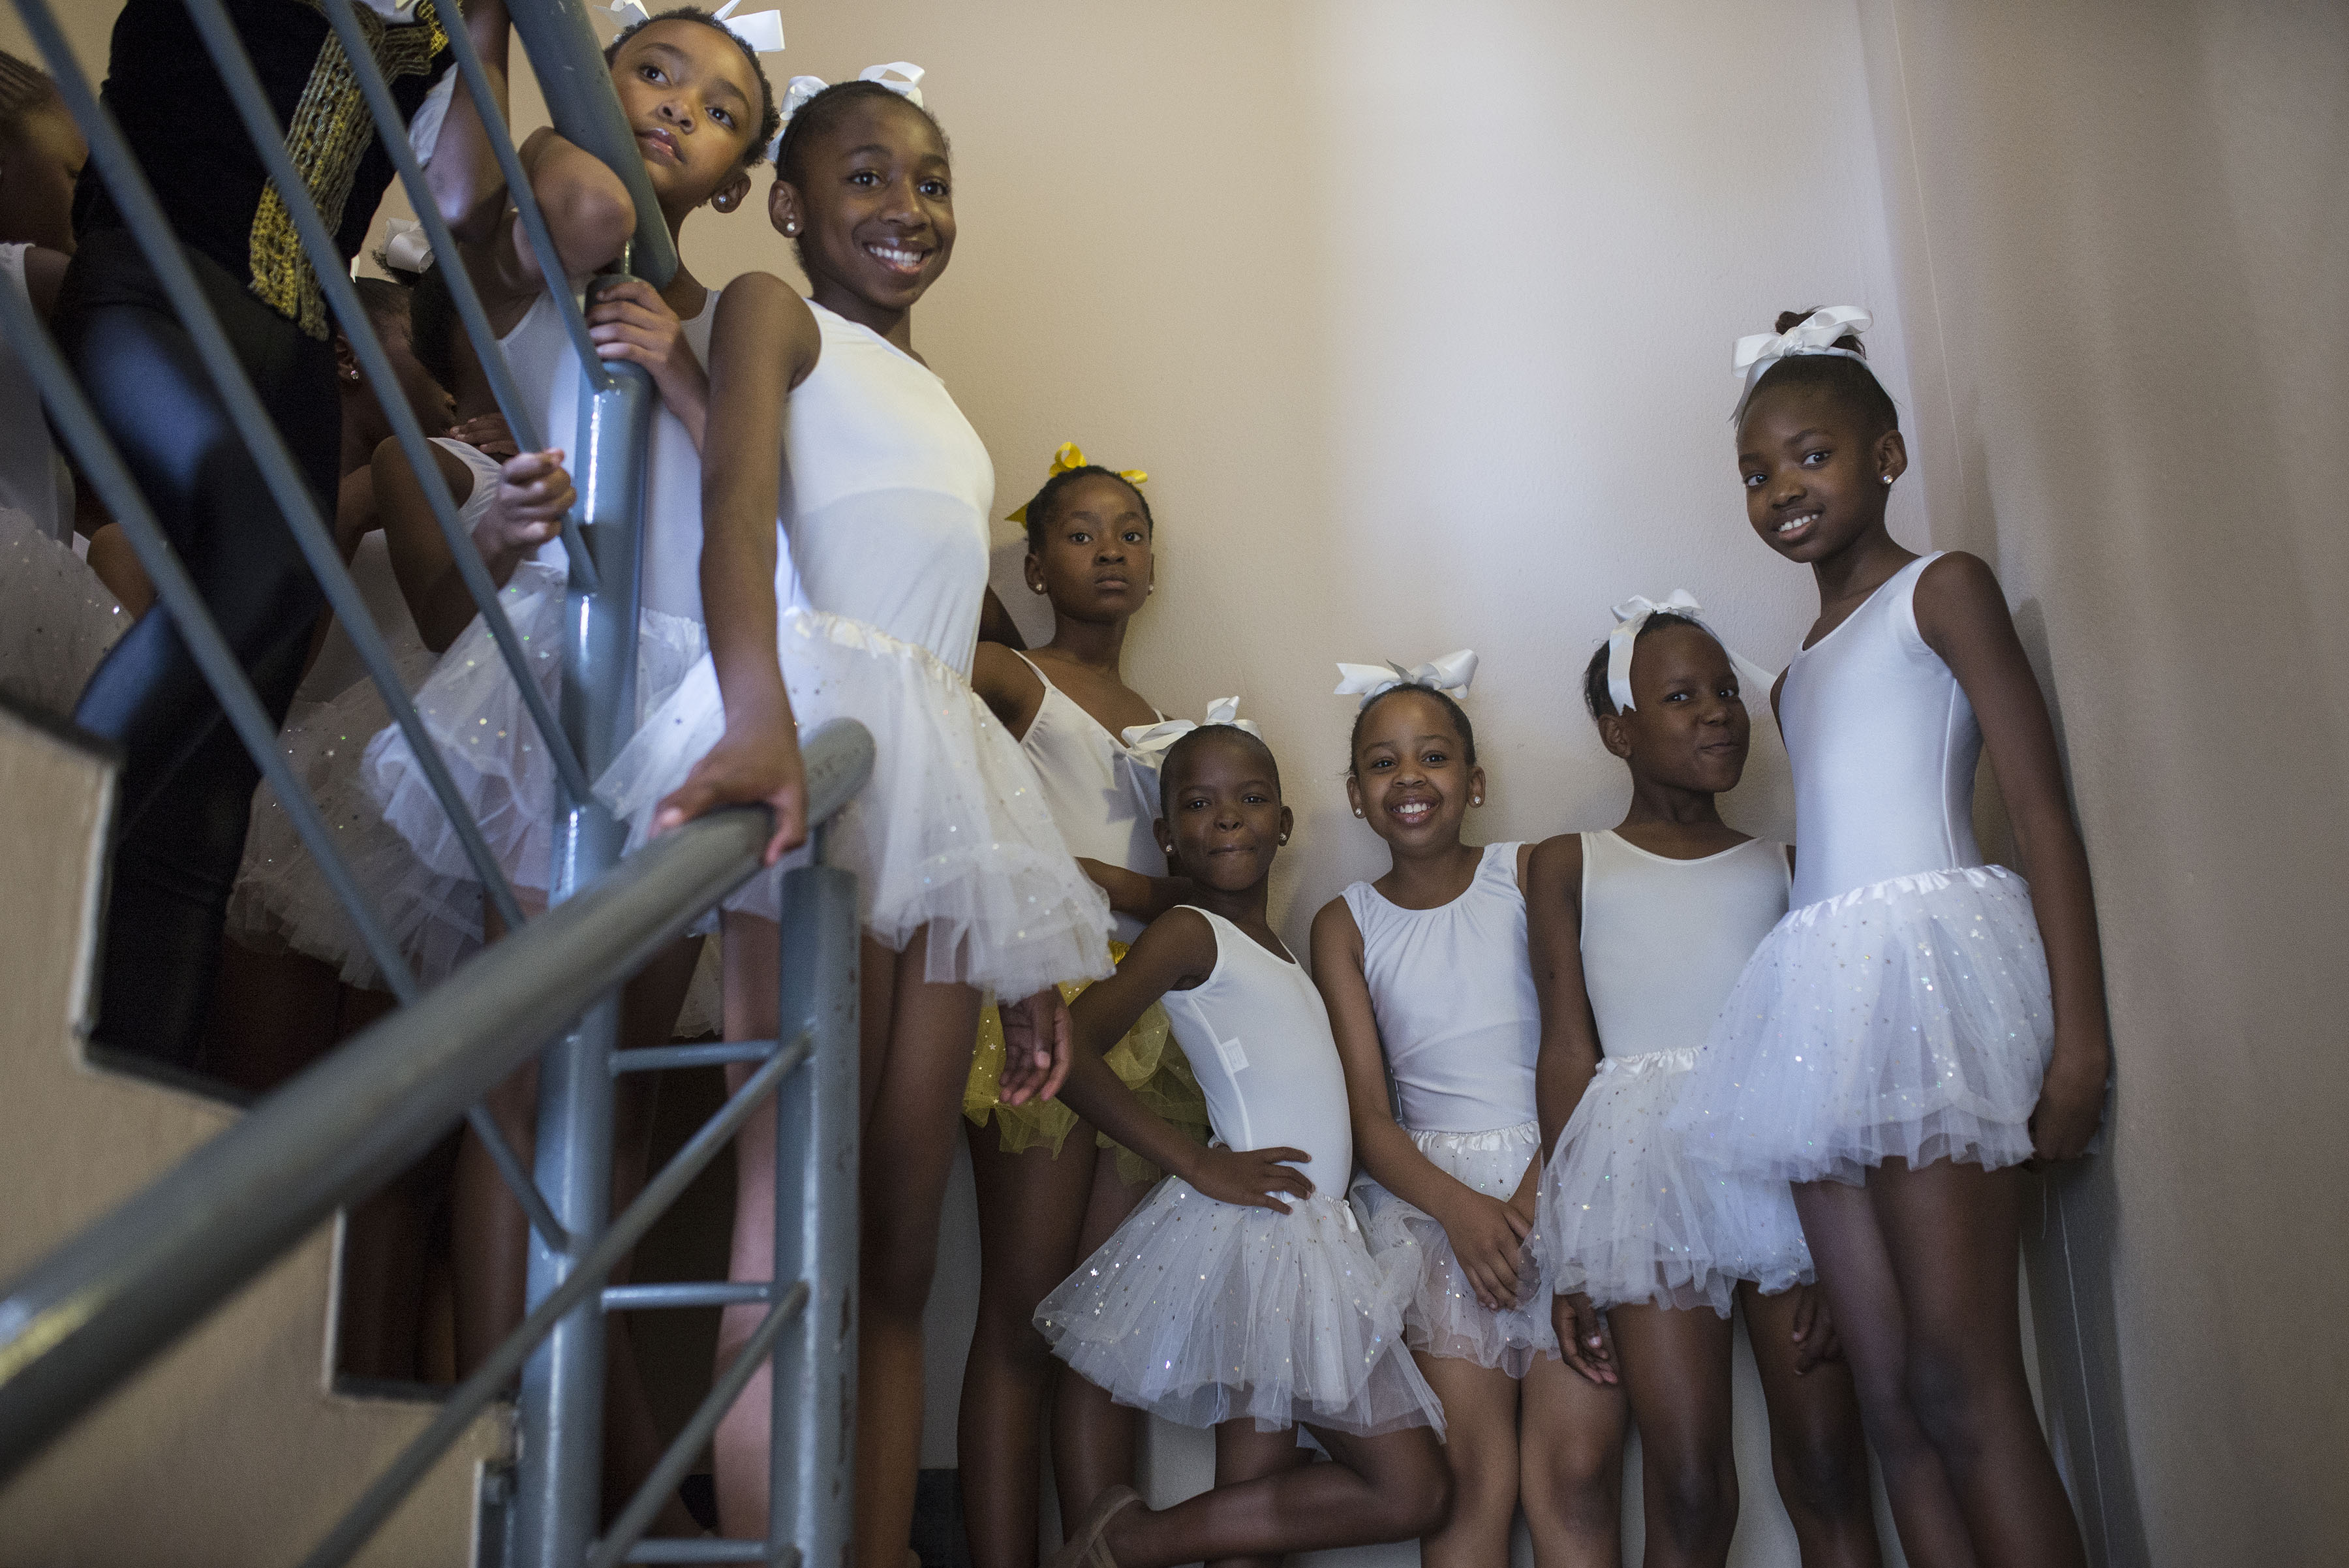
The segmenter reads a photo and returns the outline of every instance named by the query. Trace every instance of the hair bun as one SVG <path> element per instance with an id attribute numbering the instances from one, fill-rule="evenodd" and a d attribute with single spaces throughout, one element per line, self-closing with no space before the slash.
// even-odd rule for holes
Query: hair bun
<path id="1" fill-rule="evenodd" d="M 1779 334 L 1784 334 L 1809 318 L 1819 306 L 1811 309 L 1782 311 L 1777 317 L 1773 330 Z M 1857 333 L 1846 333 L 1834 340 L 1834 346 L 1865 355 L 1866 347 Z"/>

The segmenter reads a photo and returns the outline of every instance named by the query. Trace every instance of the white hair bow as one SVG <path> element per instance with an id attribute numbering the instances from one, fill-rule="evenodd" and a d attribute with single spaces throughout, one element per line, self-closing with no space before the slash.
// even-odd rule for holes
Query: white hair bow
<path id="1" fill-rule="evenodd" d="M 390 270 L 419 274 L 433 265 L 434 255 L 419 221 L 393 217 L 387 223 L 387 237 L 383 251 L 384 261 Z"/>
<path id="2" fill-rule="evenodd" d="M 743 0 L 726 0 L 709 17 L 759 53 L 783 52 L 785 46 L 781 12 L 773 9 L 740 17 L 733 16 Z M 616 4 L 595 5 L 592 7 L 610 15 L 623 29 L 652 19 L 642 0 L 618 0 Z"/>
<path id="3" fill-rule="evenodd" d="M 1151 725 L 1128 727 L 1122 732 L 1121 740 L 1135 759 L 1154 768 L 1162 764 L 1165 754 L 1181 736 L 1201 728 L 1220 725 L 1234 726 L 1261 739 L 1260 729 L 1254 722 L 1237 717 L 1237 695 L 1216 699 L 1207 705 L 1203 722 L 1182 719 L 1162 721 Z"/>
<path id="4" fill-rule="evenodd" d="M 879 84 L 921 109 L 926 104 L 918 85 L 926 74 L 923 67 L 909 62 L 897 61 L 870 66 L 859 73 L 858 80 Z M 832 85 L 817 76 L 801 75 L 791 78 L 780 106 L 781 122 L 775 137 L 769 144 L 766 151 L 771 161 L 779 161 L 781 140 L 794 115 L 818 94 Z"/>
<path id="5" fill-rule="evenodd" d="M 1702 606 L 1686 588 L 1675 588 L 1661 603 L 1635 595 L 1611 607 L 1618 623 L 1608 639 L 1608 687 L 1609 695 L 1619 713 L 1634 710 L 1630 676 L 1633 652 L 1640 630 L 1656 613 L 1672 613 L 1695 622 L 1723 647 L 1746 691 L 1767 694 L 1775 676 L 1735 652 L 1702 618 Z"/>
<path id="6" fill-rule="evenodd" d="M 1364 665 L 1338 662 L 1340 679 L 1332 694 L 1342 695 L 1361 694 L 1362 708 L 1397 686 L 1409 685 L 1466 695 L 1478 665 L 1478 656 L 1472 650 L 1464 649 L 1407 669 L 1400 664 Z"/>
<path id="7" fill-rule="evenodd" d="M 1876 375 L 1865 353 L 1836 346 L 1839 337 L 1862 334 L 1873 327 L 1872 315 L 1863 307 L 1848 306 L 1822 307 L 1785 332 L 1748 335 L 1738 338 L 1733 354 L 1733 371 L 1744 378 L 1743 389 L 1733 414 L 1733 421 L 1741 416 L 1759 379 L 1776 361 L 1792 357 L 1826 355 L 1853 359 Z"/>

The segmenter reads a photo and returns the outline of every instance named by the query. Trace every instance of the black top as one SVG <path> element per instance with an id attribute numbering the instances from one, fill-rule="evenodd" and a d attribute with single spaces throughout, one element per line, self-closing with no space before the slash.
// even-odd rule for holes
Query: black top
<path id="1" fill-rule="evenodd" d="M 274 189 L 181 0 L 128 0 L 115 26 L 102 100 L 120 126 L 179 238 L 248 284 L 256 296 L 316 338 L 329 332 L 323 297 L 282 200 Z M 347 263 L 357 253 L 394 172 L 336 34 L 316 0 L 225 0 L 226 8 L 274 106 L 293 157 Z M 390 25 L 361 4 L 358 14 L 404 120 L 412 117 L 451 57 L 432 0 L 416 0 L 412 22 Z M 124 224 L 98 179 L 80 184 L 74 214 L 78 235 Z"/>

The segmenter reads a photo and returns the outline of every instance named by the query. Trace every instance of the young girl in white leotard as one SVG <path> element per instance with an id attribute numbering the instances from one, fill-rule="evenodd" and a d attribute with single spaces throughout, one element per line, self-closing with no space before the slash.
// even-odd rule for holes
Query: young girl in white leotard
<path id="1" fill-rule="evenodd" d="M 1423 1557 L 1436 1568 L 1500 1568 L 1520 1501 L 1542 1568 L 1615 1558 L 1624 1423 L 1621 1396 L 1576 1378 L 1559 1359 L 1548 1308 L 1550 1283 L 1529 1238 L 1540 1171 L 1534 1076 L 1540 1023 L 1526 953 L 1524 877 L 1529 845 L 1463 845 L 1463 821 L 1486 790 L 1470 722 L 1444 687 L 1464 691 L 1475 658 L 1464 651 L 1402 676 L 1372 667 L 1341 666 L 1340 693 L 1361 693 L 1346 787 L 1352 808 L 1389 846 L 1393 865 L 1383 877 L 1351 885 L 1315 919 L 1312 961 L 1345 1066 L 1354 1142 L 1366 1174 L 1354 1188 L 1374 1253 L 1416 1274 L 1404 1329 L 1421 1368 L 1444 1401 L 1454 1501 L 1448 1522 L 1422 1543 Z"/>
<path id="2" fill-rule="evenodd" d="M 1559 1294 L 1556 1324 L 1572 1364 L 1596 1383 L 1624 1387 L 1640 1434 L 1650 1568 L 1725 1564 L 1738 1518 L 1739 1490 L 1731 1428 L 1732 1306 L 1742 1303 L 1768 1403 L 1774 1469 L 1807 1568 L 1873 1568 L 1878 1560 L 1858 1416 L 1847 1369 L 1828 1358 L 1833 1334 L 1812 1312 L 1810 1260 L 1785 1183 L 1703 1171 L 1665 1126 L 1714 1015 L 1750 953 L 1786 908 L 1786 846 L 1742 836 L 1721 821 L 1714 796 L 1737 783 L 1745 759 L 1749 724 L 1731 658 L 1690 614 L 1632 613 L 1586 670 L 1585 692 L 1607 748 L 1629 765 L 1632 803 L 1617 829 L 1553 837 L 1535 849 L 1529 878 L 1530 934 L 1543 1012 L 1543 1125 L 1551 1153 L 1542 1187 L 1539 1236 Z"/>
<path id="3" fill-rule="evenodd" d="M 2108 1055 L 2098 942 L 2085 856 L 2070 815 L 2047 709 L 1989 567 L 1962 553 L 1915 556 L 1886 531 L 1885 496 L 1907 466 L 1897 411 L 1859 348 L 1866 312 L 1836 306 L 1740 343 L 1747 391 L 1737 415 L 1737 451 L 1751 525 L 1774 550 L 1813 569 L 1822 612 L 1774 694 L 1794 768 L 1799 851 L 1789 912 L 1754 953 L 1719 1019 L 1674 1120 L 1698 1155 L 1725 1169 L 1788 1179 L 1854 1375 L 1911 1563 L 2080 1564 L 2084 1548 L 2023 1377 L 2016 1285 L 2021 1161 L 2078 1157 L 2099 1122 Z M 1983 863 L 1970 826 L 1976 763 L 1985 741 L 2013 830 L 2023 877 Z"/>
<path id="4" fill-rule="evenodd" d="M 1305 970 L 1284 949 L 1267 920 L 1267 879 L 1291 826 L 1270 752 L 1248 731 L 1218 722 L 1184 733 L 1165 754 L 1158 837 L 1170 863 L 1191 879 L 1192 901 L 1154 919 L 1116 973 L 1080 996 L 1072 1011 L 1079 1046 L 1065 1096 L 1089 1119 L 1171 1175 L 1038 1310 L 1037 1324 L 1069 1366 L 1122 1402 L 1216 1432 L 1216 1487 L 1166 1511 L 1149 1511 L 1128 1487 L 1111 1487 L 1069 1531 L 1052 1568 L 1151 1568 L 1410 1539 L 1442 1518 L 1451 1486 L 1435 1438 L 1443 1411 L 1402 1343 L 1402 1312 L 1418 1272 L 1371 1260 L 1343 1192 L 1353 1165 L 1342 1071 L 1323 1004 Z M 1100 1055 L 1162 998 L 1206 1092 L 1217 1144 L 1203 1149 L 1151 1113 Z M 1337 1463 L 1309 1464 L 1293 1428 L 1308 1428 Z"/>
<path id="5" fill-rule="evenodd" d="M 1100 1135 L 1061 1100 L 1004 1105 L 999 1090 L 1005 1048 L 999 1019 L 986 1010 L 963 1100 L 978 1199 L 981 1262 L 978 1314 L 962 1384 L 957 1427 L 965 1526 L 976 1568 L 1034 1568 L 1038 1549 L 1040 1423 L 1050 1405 L 1055 1490 L 1064 1528 L 1109 1486 L 1133 1481 L 1140 1420 L 1080 1376 L 1062 1376 L 1031 1321 L 1040 1301 L 1126 1218 L 1159 1171 Z M 1027 653 L 981 640 L 974 659 L 973 687 L 1020 743 L 1061 836 L 1117 901 L 1149 902 L 1167 867 L 1155 838 L 1156 766 L 1120 737 L 1164 716 L 1125 683 L 1120 663 L 1128 623 L 1154 588 L 1154 521 L 1141 487 L 1145 476 L 1091 465 L 1073 444 L 1062 446 L 1040 491 L 1011 517 L 1028 530 L 1027 586 L 1053 607 L 1052 640 Z M 1159 1115 L 1206 1140 L 1206 1106 L 1163 1008 L 1152 1006 L 1107 1054 L 1110 1067 Z M 1110 953 L 1121 959 L 1143 925 L 1133 913 L 1115 914 Z"/>
<path id="6" fill-rule="evenodd" d="M 911 1525 L 922 1408 L 922 1316 L 982 986 L 995 990 L 1012 1041 L 1004 1077 L 1009 1100 L 1049 1088 L 1066 1055 L 1066 1012 L 1054 984 L 1108 971 L 1107 902 L 1077 867 L 1035 788 L 1033 769 L 968 682 L 986 576 L 994 475 L 985 450 L 942 382 L 912 351 L 910 308 L 947 265 L 956 233 L 946 142 L 924 109 L 874 80 L 833 87 L 795 79 L 769 214 L 799 245 L 823 346 L 818 369 L 792 397 L 781 441 L 710 458 L 705 529 L 743 540 L 781 483 L 798 591 L 776 578 L 771 522 L 758 561 L 744 552 L 724 571 L 706 550 L 703 578 L 712 653 L 647 720 L 598 788 L 640 836 L 734 800 L 775 800 L 792 834 L 805 805 L 792 725 L 854 717 L 875 738 L 875 770 L 827 834 L 828 855 L 856 873 L 866 940 L 862 954 L 864 1051 L 856 1546 L 864 1568 L 902 1568 Z M 730 1038 L 771 1038 L 775 1026 L 778 879 L 761 876 L 728 901 L 725 927 L 726 1032 Z M 768 1386 L 762 1371 L 718 1434 L 719 1506 L 730 1533 L 764 1534 Z M 772 1129 L 754 1117 L 738 1156 L 736 1277 L 771 1276 Z M 781 413 L 781 371 L 718 402 Z M 757 1315 L 731 1313 L 721 1331 L 721 1357 L 755 1325 Z"/>

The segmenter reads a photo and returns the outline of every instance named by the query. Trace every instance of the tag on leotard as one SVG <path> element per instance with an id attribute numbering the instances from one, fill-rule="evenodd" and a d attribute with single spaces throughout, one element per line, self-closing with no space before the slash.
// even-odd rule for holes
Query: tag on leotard
<path id="1" fill-rule="evenodd" d="M 1236 1073 L 1247 1069 L 1248 1061 L 1237 1037 L 1227 1040 L 1216 1035 L 1213 1040 L 1219 1057 L 1227 1073 Z"/>

